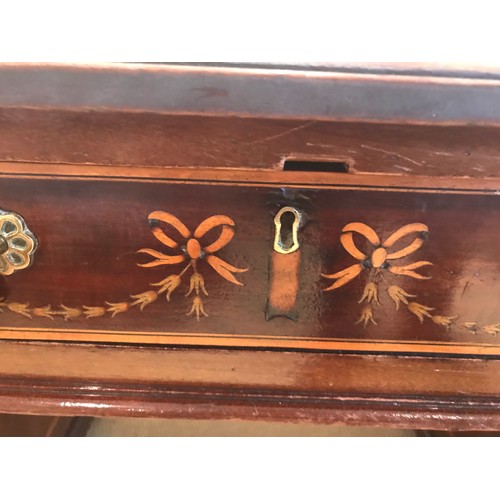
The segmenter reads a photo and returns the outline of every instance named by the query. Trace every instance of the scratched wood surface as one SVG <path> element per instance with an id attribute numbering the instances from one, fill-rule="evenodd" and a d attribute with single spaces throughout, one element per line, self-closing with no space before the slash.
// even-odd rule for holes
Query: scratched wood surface
<path id="1" fill-rule="evenodd" d="M 381 122 L 455 124 L 500 124 L 500 81 L 498 67 L 488 75 L 481 73 L 462 75 L 456 73 L 444 74 L 386 74 L 338 70 L 312 71 L 302 68 L 277 69 L 268 67 L 254 68 L 203 67 L 190 65 L 98 64 L 81 65 L 67 64 L 29 64 L 3 63 L 0 69 L 0 107 L 15 108 L 113 111 L 143 113 L 236 116 L 334 121 L 370 121 Z"/>
<path id="2" fill-rule="evenodd" d="M 3 205 L 22 214 L 40 241 L 33 267 L 2 280 L 3 311 L 0 330 L 5 338 L 50 339 L 289 347 L 496 354 L 500 347 L 497 241 L 492 227 L 500 212 L 500 201 L 494 194 L 464 194 L 459 191 L 403 191 L 351 186 L 326 189 L 244 186 L 204 186 L 164 182 L 18 179 L 0 179 Z M 192 232 L 206 218 L 220 214 L 231 218 L 235 225 L 235 237 L 215 255 L 241 271 L 228 277 L 200 258 L 197 269 L 203 280 L 204 289 L 187 297 L 192 271 L 188 270 L 166 299 L 170 284 L 166 278 L 179 275 L 190 259 L 148 268 L 138 266 L 155 260 L 155 252 L 172 255 L 182 254 L 179 248 L 171 249 L 156 238 L 148 221 L 149 213 L 160 211 L 177 216 Z M 269 291 L 269 260 L 274 238 L 273 218 L 279 206 L 291 205 L 302 211 L 305 223 L 299 234 L 301 254 L 296 322 L 282 317 L 266 320 L 265 309 Z M 350 223 L 364 223 L 383 240 L 409 223 L 428 227 L 422 246 L 408 254 L 374 270 L 359 262 L 339 241 L 343 229 Z M 324 291 L 339 279 L 325 278 L 360 264 L 361 270 L 352 280 L 333 290 Z M 353 233 L 357 247 L 369 262 L 376 248 L 362 234 Z M 388 249 L 388 253 L 403 249 L 419 234 L 411 232 Z M 222 225 L 198 239 L 205 249 L 218 238 Z M 167 224 L 160 224 L 165 233 L 182 244 L 183 237 Z M 153 253 L 136 253 L 149 248 Z M 199 298 L 201 310 L 194 305 Z"/>
<path id="3" fill-rule="evenodd" d="M 492 126 L 462 125 L 453 124 L 449 126 L 367 123 L 349 123 L 326 121 L 213 116 L 179 116 L 101 111 L 86 111 L 4 108 L 0 108 L 0 162 L 21 161 L 45 164 L 57 163 L 110 166 L 135 165 L 153 167 L 213 167 L 238 170 L 255 169 L 281 170 L 285 159 L 344 161 L 350 166 L 350 172 L 405 175 L 485 178 L 498 176 L 500 128 Z"/>

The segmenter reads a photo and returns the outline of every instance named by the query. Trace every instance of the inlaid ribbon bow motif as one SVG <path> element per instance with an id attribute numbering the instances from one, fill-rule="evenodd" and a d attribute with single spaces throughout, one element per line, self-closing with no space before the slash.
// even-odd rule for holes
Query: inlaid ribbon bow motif
<path id="1" fill-rule="evenodd" d="M 369 323 L 377 324 L 374 318 L 373 306 L 380 305 L 379 298 L 379 284 L 384 272 L 411 277 L 420 280 L 427 280 L 432 278 L 423 275 L 415 270 L 432 265 L 431 261 L 419 261 L 404 265 L 395 265 L 394 262 L 412 254 L 423 245 L 428 235 L 428 227 L 421 223 L 412 223 L 399 228 L 383 241 L 371 227 L 363 223 L 355 222 L 346 225 L 342 230 L 340 241 L 344 249 L 359 262 L 334 274 L 322 274 L 323 277 L 336 280 L 324 291 L 329 291 L 342 287 L 364 272 L 368 273 L 368 280 L 359 303 L 366 301 L 367 305 L 363 307 L 361 315 L 357 323 L 363 323 L 364 328 Z M 397 285 L 389 285 L 386 290 L 387 294 L 394 301 L 397 311 L 401 302 L 405 304 L 410 312 L 418 317 L 422 324 L 425 316 L 430 318 L 437 324 L 448 328 L 454 317 L 435 316 L 430 313 L 435 309 L 407 299 L 417 297 L 409 294 Z M 369 244 L 370 250 L 365 252 L 359 249 L 354 240 L 354 233 L 361 235 Z M 403 238 L 414 235 L 413 241 L 400 249 L 394 248 Z"/>
<path id="2" fill-rule="evenodd" d="M 233 237 L 235 224 L 232 219 L 224 215 L 215 215 L 203 220 L 192 233 L 185 224 L 172 214 L 160 211 L 154 211 L 147 217 L 154 236 L 167 247 L 180 252 L 175 255 L 170 255 L 148 248 L 139 249 L 137 253 L 142 253 L 152 256 L 154 260 L 138 266 L 149 268 L 166 265 L 173 265 L 187 262 L 187 264 L 179 274 L 172 274 L 161 281 L 151 285 L 160 287 L 158 294 L 166 292 L 166 297 L 169 301 L 172 293 L 181 283 L 183 275 L 190 269 L 192 270 L 189 288 L 186 297 L 194 293 L 192 306 L 187 315 L 195 315 L 199 321 L 200 315 L 207 316 L 201 297 L 201 293 L 208 295 L 205 286 L 205 281 L 198 268 L 199 261 L 204 261 L 209 265 L 222 277 L 233 284 L 242 285 L 236 278 L 233 273 L 242 273 L 248 270 L 237 268 L 214 254 L 230 243 Z M 209 231 L 221 227 L 220 235 L 212 242 L 203 246 L 200 241 Z M 159 224 L 163 223 L 174 229 L 180 237 L 177 241 L 167 235 Z"/>
<path id="3" fill-rule="evenodd" d="M 130 300 L 119 302 L 106 301 L 104 305 L 68 307 L 63 304 L 54 309 L 49 305 L 33 307 L 28 303 L 9 302 L 0 297 L 0 312 L 7 310 L 31 319 L 33 316 L 53 319 L 58 316 L 67 321 L 83 318 L 98 318 L 109 314 L 113 317 L 131 310 L 136 307 L 143 311 L 145 307 L 154 302 L 164 293 L 168 302 L 171 295 L 179 286 L 185 273 L 191 268 L 192 272 L 186 297 L 193 294 L 193 301 L 187 316 L 195 315 L 199 322 L 200 315 L 206 316 L 201 294 L 208 295 L 203 277 L 198 268 L 200 261 L 204 261 L 222 277 L 233 284 L 242 285 L 235 277 L 233 273 L 244 273 L 247 269 L 238 269 L 214 254 L 229 244 L 235 234 L 235 224 L 232 219 L 224 215 L 211 216 L 201 222 L 193 233 L 174 215 L 160 211 L 154 211 L 148 215 L 148 222 L 155 237 L 168 248 L 176 251 L 176 255 L 169 255 L 153 249 L 146 248 L 140 249 L 137 253 L 146 254 L 155 258 L 151 261 L 138 266 L 148 268 L 166 265 L 175 265 L 188 262 L 180 273 L 170 275 L 158 283 L 150 283 L 160 289 L 147 291 L 129 296 Z M 218 236 L 212 242 L 202 246 L 202 239 L 206 240 L 209 231 L 220 229 Z M 175 238 L 168 236 L 160 226 L 161 222 L 171 228 L 176 235 Z"/>

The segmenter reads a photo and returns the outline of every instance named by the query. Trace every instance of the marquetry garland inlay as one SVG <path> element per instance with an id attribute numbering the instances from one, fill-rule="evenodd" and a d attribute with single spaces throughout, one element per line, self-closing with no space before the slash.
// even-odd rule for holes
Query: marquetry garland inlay
<path id="1" fill-rule="evenodd" d="M 60 308 L 53 308 L 49 305 L 38 307 L 30 307 L 29 303 L 19 303 L 0 300 L 0 310 L 5 309 L 29 318 L 35 317 L 44 317 L 53 319 L 58 316 L 68 320 L 84 317 L 88 319 L 104 316 L 109 313 L 112 317 L 138 306 L 141 311 L 148 305 L 155 301 L 163 294 L 169 302 L 173 292 L 179 288 L 184 278 L 190 280 L 184 297 L 190 297 L 191 304 L 187 311 L 187 316 L 196 316 L 197 320 L 202 316 L 207 316 L 202 296 L 208 296 L 201 267 L 208 264 L 224 279 L 236 285 L 243 285 L 235 278 L 234 273 L 243 273 L 248 270 L 233 266 L 216 255 L 219 250 L 228 245 L 234 235 L 235 222 L 225 215 L 211 216 L 200 223 L 194 231 L 189 230 L 186 225 L 173 215 L 162 211 L 154 211 L 148 217 L 148 222 L 154 236 L 165 246 L 174 251 L 172 255 L 148 248 L 142 248 L 136 252 L 154 257 L 153 261 L 143 264 L 137 264 L 141 267 L 148 268 L 163 266 L 184 266 L 178 274 L 170 274 L 160 281 L 150 284 L 157 289 L 148 290 L 138 294 L 130 295 L 131 300 L 118 302 L 112 301 L 105 302 L 105 305 L 97 306 L 68 307 L 61 304 Z M 221 228 L 218 238 L 202 247 L 200 241 L 210 230 Z M 176 239 L 169 237 L 160 226 L 161 222 L 174 229 L 178 235 Z M 191 275 L 187 278 L 189 271 Z"/>
<path id="2" fill-rule="evenodd" d="M 432 278 L 421 274 L 416 270 L 433 264 L 428 261 L 419 261 L 404 265 L 394 265 L 393 262 L 408 256 L 418 250 L 424 243 L 428 235 L 428 228 L 425 224 L 417 223 L 405 225 L 394 232 L 382 242 L 380 238 L 372 228 L 364 223 L 356 222 L 346 225 L 342 230 L 340 241 L 343 248 L 359 262 L 333 274 L 322 274 L 323 277 L 336 280 L 324 291 L 330 291 L 342 287 L 361 274 L 366 275 L 367 283 L 358 303 L 365 304 L 362 308 L 360 316 L 356 324 L 362 323 L 364 328 L 370 323 L 376 326 L 375 308 L 380 305 L 379 296 L 379 290 L 383 289 L 394 303 L 397 312 L 401 303 L 405 305 L 408 311 L 417 317 L 421 324 L 427 317 L 438 325 L 448 328 L 456 317 L 436 315 L 432 314 L 435 308 L 412 301 L 418 296 L 409 293 L 399 286 L 394 284 L 387 284 L 386 273 L 405 276 L 420 280 L 427 280 Z M 364 253 L 359 249 L 354 241 L 354 232 L 365 238 L 371 247 L 370 251 Z M 401 239 L 411 235 L 416 235 L 411 243 L 398 250 L 393 248 Z"/>
<path id="3" fill-rule="evenodd" d="M 203 273 L 209 265 L 221 277 L 233 284 L 243 286 L 234 274 L 245 273 L 248 269 L 237 268 L 215 254 L 230 243 L 235 233 L 235 222 L 227 215 L 216 215 L 206 218 L 192 232 L 181 220 L 167 212 L 155 211 L 148 215 L 148 222 L 154 237 L 168 249 L 169 254 L 150 248 L 141 248 L 136 253 L 153 257 L 152 261 L 136 264 L 143 268 L 154 268 L 164 266 L 178 266 L 178 273 L 169 274 L 159 281 L 150 284 L 153 288 L 140 293 L 129 295 L 129 300 L 119 301 L 107 301 L 102 305 L 84 305 L 71 308 L 63 304 L 54 308 L 50 305 L 34 307 L 27 303 L 10 301 L 0 298 L 0 312 L 9 311 L 29 318 L 38 317 L 54 319 L 59 317 L 67 321 L 79 318 L 91 319 L 108 315 L 112 317 L 136 308 L 143 310 L 163 295 L 168 302 L 185 280 L 184 297 L 189 298 L 190 304 L 186 309 L 186 315 L 195 317 L 199 321 L 202 316 L 207 316 L 204 301 L 208 294 Z M 435 307 L 417 302 L 417 295 L 407 291 L 397 284 L 397 279 L 402 276 L 420 280 L 428 280 L 432 277 L 421 274 L 421 268 L 432 266 L 433 262 L 421 260 L 398 266 L 398 261 L 411 255 L 423 246 L 429 235 L 428 226 L 422 223 L 407 224 L 396 230 L 383 241 L 372 227 L 360 222 L 353 222 L 344 226 L 340 236 L 340 242 L 345 251 L 355 259 L 356 263 L 333 274 L 321 274 L 325 278 L 334 280 L 324 291 L 331 291 L 341 288 L 356 278 L 364 278 L 366 283 L 358 303 L 362 304 L 360 315 L 355 323 L 364 326 L 377 325 L 377 308 L 381 305 L 382 291 L 393 302 L 396 312 L 400 309 L 401 304 L 422 323 L 426 320 L 448 330 L 452 324 L 472 334 L 483 333 L 495 336 L 500 332 L 500 324 L 482 324 L 472 321 L 457 322 L 457 316 L 446 316 L 434 313 Z M 5 255 L 9 258 L 10 253 L 21 256 L 24 260 L 18 265 L 20 269 L 27 266 L 36 245 L 36 239 L 22 222 L 11 221 L 12 213 L 1 212 L 4 218 L 0 231 L 0 266 L 6 266 Z M 362 252 L 355 241 L 354 235 L 365 240 Z M 218 235 L 210 243 L 205 242 L 215 228 Z M 162 225 L 175 233 L 176 237 L 167 235 Z M 410 236 L 410 243 L 401 245 L 401 240 Z"/>

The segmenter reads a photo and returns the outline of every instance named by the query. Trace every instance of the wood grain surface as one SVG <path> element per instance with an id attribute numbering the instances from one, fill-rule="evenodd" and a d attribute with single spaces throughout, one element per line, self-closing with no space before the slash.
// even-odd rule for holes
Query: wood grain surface
<path id="1" fill-rule="evenodd" d="M 498 177 L 500 128 L 475 124 L 440 126 L 430 124 L 422 125 L 367 123 L 286 119 L 252 118 L 233 116 L 199 116 L 100 111 L 92 110 L 78 111 L 51 109 L 4 108 L 0 107 L 0 161 L 32 162 L 46 164 L 58 163 L 111 166 L 134 165 L 144 167 L 217 167 L 225 170 L 258 169 L 281 170 L 285 159 L 316 161 L 343 161 L 350 165 L 350 172 L 423 176 L 470 177 L 479 178 Z M 46 165 L 46 173 L 51 172 L 54 167 Z"/>
<path id="2" fill-rule="evenodd" d="M 277 352 L 257 350 L 231 350 L 158 347 L 32 343 L 0 341 L 0 410 L 4 412 L 61 415 L 160 417 L 221 418 L 330 423 L 452 430 L 494 430 L 500 427 L 498 391 L 500 370 L 498 360 L 404 356 L 394 356 L 300 352 Z"/>
<path id="3" fill-rule="evenodd" d="M 61 415 L 253 419 L 402 427 L 454 431 L 500 430 L 498 279 L 499 158 L 500 84 L 497 72 L 392 71 L 357 68 L 218 68 L 136 65 L 0 65 L 0 208 L 21 213 L 40 241 L 33 266 L 0 281 L 0 297 L 4 297 L 0 325 L 0 412 Z M 300 231 L 301 253 L 296 322 L 283 318 L 264 318 L 269 288 L 268 264 L 273 240 L 272 218 L 283 205 L 294 205 L 307 216 Z M 156 239 L 149 215 L 156 210 L 175 215 L 190 229 L 186 253 L 196 257 L 196 272 L 189 268 L 177 289 L 164 266 L 141 268 L 159 252 L 174 254 L 183 244 L 169 248 Z M 287 161 L 324 162 L 321 171 L 287 171 Z M 214 215 L 223 223 L 200 237 L 192 236 L 201 222 Z M 215 255 L 226 262 L 209 265 L 205 249 L 225 233 Z M 425 228 L 393 243 L 390 236 L 410 224 Z M 345 227 L 370 227 L 351 234 L 357 250 L 351 248 Z M 93 316 L 86 320 L 83 306 L 91 307 Z M 406 254 L 392 261 L 389 256 L 397 251 Z M 161 224 L 168 237 L 177 234 Z"/>
<path id="4" fill-rule="evenodd" d="M 381 74 L 334 71 L 311 71 L 300 69 L 206 67 L 183 65 L 105 64 L 74 65 L 70 64 L 4 64 L 0 67 L 0 107 L 111 111 L 116 110 L 122 112 L 238 116 L 316 120 L 462 124 L 474 123 L 500 125 L 500 80 L 497 73 L 489 78 L 478 78 L 449 76 Z"/>
<path id="5" fill-rule="evenodd" d="M 127 180 L 1 178 L 3 205 L 23 215 L 41 243 L 33 267 L 3 280 L 2 295 L 8 303 L 29 304 L 28 316 L 5 306 L 0 329 L 3 338 L 104 341 L 243 346 L 491 354 L 500 352 L 497 336 L 498 306 L 496 235 L 492 228 L 500 210 L 499 200 L 494 194 L 466 194 L 458 190 L 405 190 L 360 186 L 315 187 L 282 189 L 283 183 L 264 187 L 241 184 L 232 186 L 181 184 L 158 180 L 146 182 Z M 157 209 L 173 214 L 193 230 L 203 219 L 220 213 L 232 217 L 237 233 L 231 242 L 217 254 L 232 265 L 249 270 L 237 277 L 245 286 L 234 286 L 202 261 L 198 264 L 209 295 L 202 298 L 207 316 L 198 321 L 188 314 L 192 299 L 183 296 L 188 292 L 188 282 L 173 293 L 170 301 L 154 296 L 152 304 L 139 304 L 121 313 L 87 317 L 82 306 L 110 308 L 109 304 L 132 302 L 132 296 L 158 289 L 151 285 L 181 271 L 185 263 L 147 269 L 138 267 L 152 258 L 135 252 L 143 248 L 177 254 L 156 239 L 147 223 L 149 214 Z M 362 299 L 366 285 L 374 278 L 368 269 L 339 289 L 325 292 L 331 281 L 322 277 L 358 263 L 339 242 L 343 227 L 352 222 L 364 222 L 383 238 L 409 223 L 425 224 L 430 229 L 422 248 L 396 262 L 400 268 L 416 262 L 430 262 L 420 276 L 431 279 L 416 279 L 410 275 L 395 275 L 387 270 L 378 270 L 378 303 L 372 301 L 374 317 L 368 324 L 360 320 L 368 301 Z M 301 210 L 307 222 L 300 231 L 302 259 L 297 303 L 298 322 L 279 317 L 266 322 L 265 309 L 269 288 L 269 258 L 273 245 L 273 217 L 280 207 L 290 204 Z M 425 306 L 423 315 L 391 299 L 390 288 L 396 286 L 413 297 L 407 301 Z M 32 311 L 50 305 L 53 310 L 80 309 L 78 317 L 38 315 Z M 359 248 L 371 252 L 369 242 L 357 235 Z M 200 241 L 204 245 L 217 238 L 217 228 Z M 415 237 L 410 234 L 398 244 L 401 249 Z M 164 228 L 172 236 L 172 228 Z"/>

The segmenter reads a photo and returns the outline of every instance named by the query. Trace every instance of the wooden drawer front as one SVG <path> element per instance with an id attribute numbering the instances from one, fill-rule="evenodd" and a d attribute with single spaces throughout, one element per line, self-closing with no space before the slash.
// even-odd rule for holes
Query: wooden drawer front
<path id="1" fill-rule="evenodd" d="M 132 177 L 114 178 L 11 175 L 5 174 L 0 178 L 1 208 L 21 213 L 40 243 L 31 267 L 1 280 L 0 338 L 19 339 L 293 348 L 308 349 L 499 354 L 500 236 L 495 226 L 500 217 L 500 199 L 493 190 L 385 187 L 352 181 L 317 185 L 269 182 L 259 173 L 251 180 L 222 182 Z M 298 278 L 293 318 L 266 315 L 272 278 L 276 212 L 287 205 L 300 211 Z M 157 266 L 140 267 L 156 260 Z"/>

